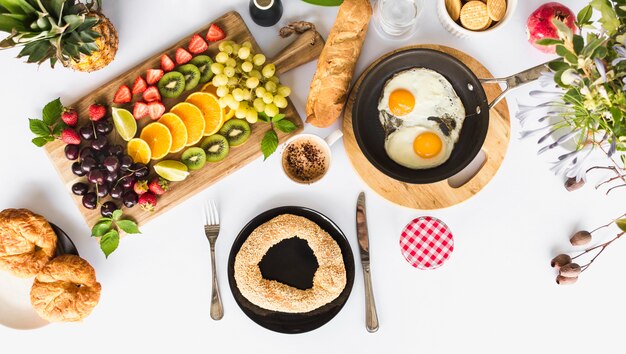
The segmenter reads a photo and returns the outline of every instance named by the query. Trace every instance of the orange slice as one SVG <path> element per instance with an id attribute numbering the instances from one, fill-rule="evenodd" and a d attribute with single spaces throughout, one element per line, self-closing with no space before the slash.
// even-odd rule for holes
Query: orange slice
<path id="1" fill-rule="evenodd" d="M 210 82 L 209 82 L 202 87 L 201 91 L 204 92 L 209 93 L 217 97 L 217 90 L 215 86 Z M 236 111 L 229 108 L 230 107 L 226 107 L 222 109 L 224 117 L 224 122 L 234 117 L 235 112 Z"/>
<path id="2" fill-rule="evenodd" d="M 187 128 L 181 118 L 173 113 L 165 113 L 157 122 L 164 124 L 169 130 L 172 135 L 172 145 L 170 151 L 172 153 L 177 152 L 181 150 L 186 146 L 188 138 Z"/>
<path id="3" fill-rule="evenodd" d="M 150 147 L 147 142 L 139 138 L 135 138 L 130 140 L 127 144 L 127 152 L 134 162 L 137 163 L 147 164 L 151 158 L 151 151 Z"/>
<path id="4" fill-rule="evenodd" d="M 212 135 L 218 132 L 224 121 L 223 112 L 219 104 L 217 97 L 211 94 L 203 92 L 197 92 L 190 95 L 185 101 L 188 102 L 198 107 L 202 112 L 205 122 L 204 136 Z"/>
<path id="5" fill-rule="evenodd" d="M 205 121 L 199 108 L 192 104 L 185 102 L 181 102 L 173 107 L 170 111 L 182 119 L 187 131 L 187 141 L 186 146 L 190 146 L 195 144 L 200 141 L 204 133 L 205 127 Z"/>
<path id="6" fill-rule="evenodd" d="M 140 138 L 146 142 L 150 148 L 153 160 L 165 157 L 170 151 L 173 139 L 170 130 L 164 124 L 157 122 L 153 122 L 144 127 L 141 132 Z"/>

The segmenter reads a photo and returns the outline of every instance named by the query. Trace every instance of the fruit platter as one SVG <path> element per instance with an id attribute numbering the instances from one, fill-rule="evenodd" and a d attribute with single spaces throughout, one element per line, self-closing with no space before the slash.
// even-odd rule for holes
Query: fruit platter
<path id="1" fill-rule="evenodd" d="M 263 54 L 238 13 L 231 11 L 190 35 L 163 52 L 151 58 L 68 106 L 61 117 L 68 128 L 62 134 L 61 139 L 45 145 L 45 149 L 66 185 L 71 190 L 85 220 L 91 228 L 101 216 L 108 217 L 116 209 L 123 208 L 125 214 L 142 224 L 243 166 L 263 153 L 269 154 L 281 141 L 302 130 L 302 122 L 289 98 L 290 88 L 280 84 L 276 68 Z"/>

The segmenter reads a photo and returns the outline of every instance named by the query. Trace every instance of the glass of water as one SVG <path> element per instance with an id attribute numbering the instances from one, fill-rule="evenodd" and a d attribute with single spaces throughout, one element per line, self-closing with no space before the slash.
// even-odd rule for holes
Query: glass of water
<path id="1" fill-rule="evenodd" d="M 416 26 L 417 20 L 423 9 L 423 0 L 378 0 L 375 5 L 374 14 L 376 27 L 380 30 L 382 34 L 390 37 L 399 39 L 412 35 Z"/>

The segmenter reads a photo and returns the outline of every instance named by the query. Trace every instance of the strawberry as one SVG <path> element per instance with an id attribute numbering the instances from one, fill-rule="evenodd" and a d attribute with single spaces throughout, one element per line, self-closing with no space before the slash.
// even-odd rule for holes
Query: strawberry
<path id="1" fill-rule="evenodd" d="M 89 106 L 89 115 L 91 120 L 93 121 L 97 121 L 104 117 L 106 115 L 107 111 L 106 107 L 102 105 L 97 104 L 93 104 Z"/>
<path id="2" fill-rule="evenodd" d="M 136 181 L 133 187 L 134 192 L 138 195 L 141 195 L 147 192 L 148 192 L 148 184 L 147 180 L 140 180 Z"/>
<path id="3" fill-rule="evenodd" d="M 62 121 L 67 125 L 71 127 L 74 127 L 77 123 L 78 119 L 78 115 L 76 111 L 72 109 L 65 109 L 62 114 L 61 117 Z"/>
<path id="4" fill-rule="evenodd" d="M 173 70 L 175 66 L 175 64 L 173 60 L 166 54 L 163 54 L 161 57 L 161 67 L 163 71 L 168 72 Z"/>
<path id="5" fill-rule="evenodd" d="M 153 85 L 157 83 L 162 77 L 164 74 L 163 70 L 159 69 L 148 69 L 146 73 L 146 80 L 149 85 Z"/>
<path id="6" fill-rule="evenodd" d="M 132 92 L 133 95 L 142 93 L 146 90 L 147 86 L 146 82 L 140 75 L 135 81 L 133 85 Z"/>
<path id="7" fill-rule="evenodd" d="M 192 55 L 184 49 L 182 48 L 178 48 L 175 55 L 175 59 L 177 64 L 184 64 L 188 62 L 192 59 Z"/>
<path id="8" fill-rule="evenodd" d="M 206 38 L 209 42 L 212 42 L 221 40 L 225 38 L 225 34 L 223 30 L 218 26 L 216 24 L 212 24 L 209 29 L 207 33 Z"/>
<path id="9" fill-rule="evenodd" d="M 61 136 L 61 140 L 65 143 L 69 145 L 79 145 L 81 141 L 80 137 L 76 131 L 72 128 L 66 128 L 62 131 Z"/>
<path id="10" fill-rule="evenodd" d="M 158 177 L 159 178 L 154 178 L 148 185 L 150 192 L 154 193 L 156 195 L 161 195 L 165 193 L 169 188 L 169 182 L 166 180 L 162 178 Z"/>
<path id="11" fill-rule="evenodd" d="M 200 35 L 196 34 L 191 38 L 188 48 L 191 53 L 196 54 L 202 53 L 208 49 L 208 45 L 204 39 L 200 36 Z"/>
<path id="12" fill-rule="evenodd" d="M 153 193 L 149 192 L 143 193 L 145 194 L 140 195 L 138 201 L 138 205 L 144 210 L 152 212 L 156 206 L 157 205 L 157 201 L 156 197 Z"/>
<path id="13" fill-rule="evenodd" d="M 127 103 L 131 101 L 132 97 L 131 91 L 129 87 L 126 85 L 124 85 L 120 87 L 119 88 L 115 94 L 113 100 L 114 103 L 118 104 Z"/>
<path id="14" fill-rule="evenodd" d="M 136 120 L 138 120 L 144 117 L 149 114 L 148 106 L 145 102 L 139 101 L 135 103 L 133 111 L 133 115 Z"/>
<path id="15" fill-rule="evenodd" d="M 143 99 L 147 102 L 160 101 L 161 97 L 157 87 L 153 86 L 151 86 L 147 88 L 143 94 Z"/>
<path id="16" fill-rule="evenodd" d="M 152 120 L 156 120 L 160 118 L 165 112 L 165 106 L 160 101 L 156 101 L 148 104 L 148 111 L 149 115 Z"/>

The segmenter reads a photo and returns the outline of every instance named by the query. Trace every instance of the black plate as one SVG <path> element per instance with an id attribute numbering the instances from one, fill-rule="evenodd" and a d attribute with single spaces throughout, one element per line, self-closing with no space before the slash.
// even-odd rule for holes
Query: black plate
<path id="1" fill-rule="evenodd" d="M 64 254 L 68 254 L 79 255 L 76 247 L 73 242 L 65 232 L 60 228 L 56 224 L 50 223 L 53 230 L 57 236 L 57 245 L 56 249 L 55 256 L 59 256 Z"/>
<path id="2" fill-rule="evenodd" d="M 489 123 L 489 111 L 487 98 L 479 80 L 470 69 L 457 59 L 447 54 L 434 50 L 418 48 L 413 48 L 398 52 L 384 59 L 365 76 L 356 95 L 352 113 L 352 123 L 357 143 L 366 157 L 379 171 L 396 180 L 414 184 L 434 183 L 448 178 L 458 173 L 470 163 L 480 150 L 486 137 Z M 459 139 L 449 159 L 441 165 L 433 168 L 421 170 L 413 170 L 400 165 L 389 158 L 384 149 L 385 134 L 378 117 L 378 101 L 385 83 L 396 73 L 410 68 L 425 68 L 433 70 L 444 76 L 452 85 L 463 104 L 467 115 L 460 133 Z M 478 106 L 480 113 L 476 114 Z"/>
<path id="3" fill-rule="evenodd" d="M 355 270 L 354 260 L 351 248 L 345 236 L 339 227 L 327 217 L 316 211 L 308 208 L 295 206 L 285 206 L 266 211 L 252 219 L 240 232 L 234 242 L 230 252 L 228 263 L 228 276 L 230 288 L 236 301 L 242 310 L 248 317 L 261 326 L 273 331 L 291 334 L 307 332 L 320 327 L 329 321 L 342 309 L 350 294 L 353 285 Z M 291 214 L 304 217 L 316 223 L 332 237 L 338 244 L 341 250 L 346 271 L 347 281 L 345 288 L 335 300 L 313 311 L 306 313 L 286 313 L 267 310 L 253 304 L 244 297 L 237 287 L 234 275 L 234 266 L 235 258 L 244 242 L 255 229 L 262 224 L 282 214 Z M 292 239 L 287 242 L 283 242 L 270 249 L 262 261 L 261 270 L 265 278 L 284 282 L 290 285 L 306 288 L 306 284 L 311 282 L 312 272 L 316 267 L 316 262 L 305 242 L 299 242 Z M 272 250 L 276 247 L 280 247 L 280 257 L 278 252 Z M 285 265 L 292 262 L 289 267 Z"/>

